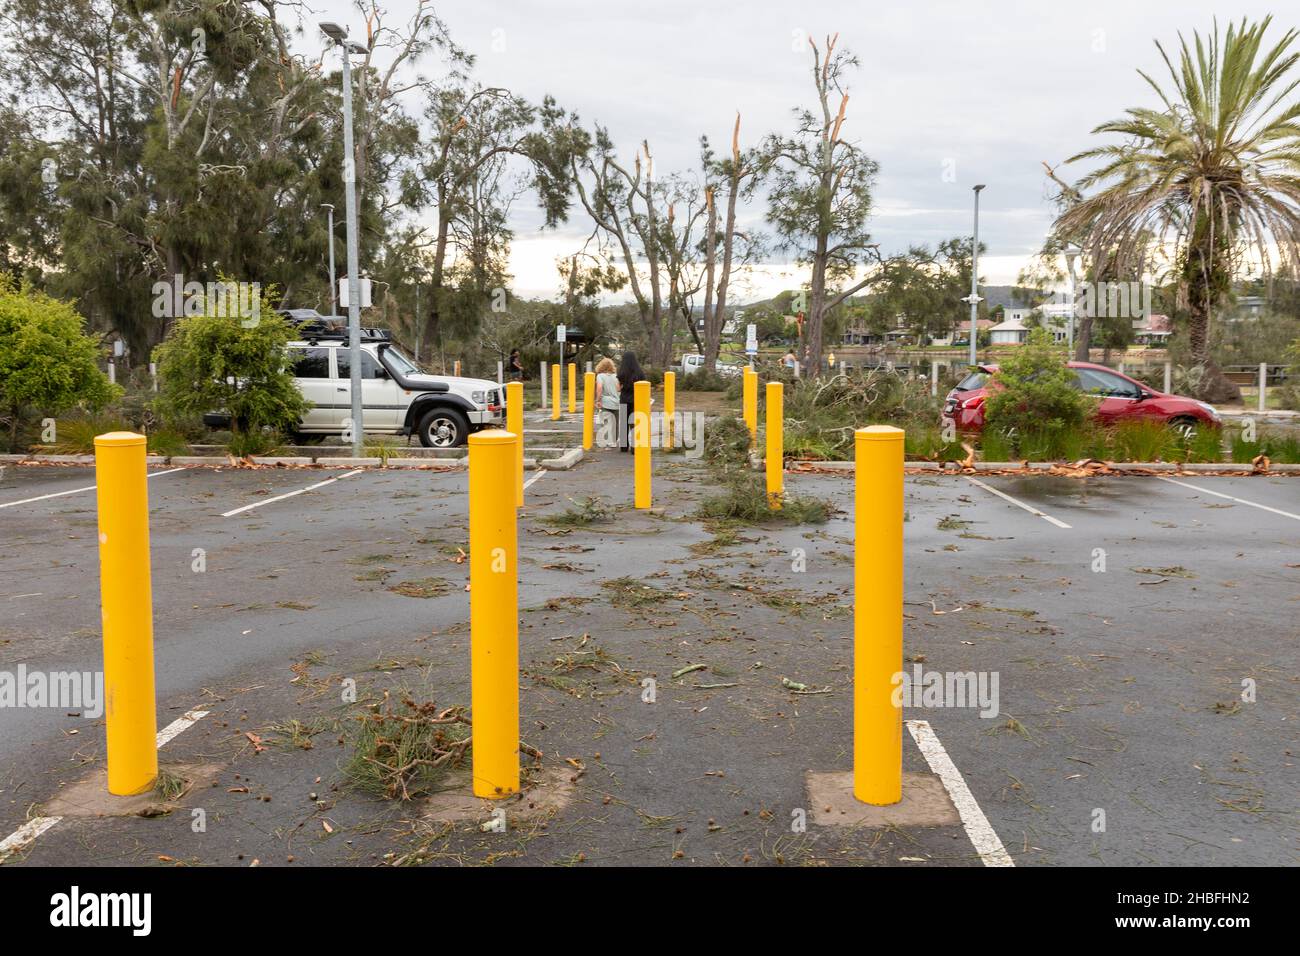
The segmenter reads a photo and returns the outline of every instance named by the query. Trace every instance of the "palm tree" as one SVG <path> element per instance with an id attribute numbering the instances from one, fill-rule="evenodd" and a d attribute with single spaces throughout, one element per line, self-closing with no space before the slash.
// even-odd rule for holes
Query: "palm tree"
<path id="1" fill-rule="evenodd" d="M 1099 168 L 1079 179 L 1080 198 L 1061 213 L 1054 228 L 1058 234 L 1079 238 L 1089 261 L 1108 264 L 1122 273 L 1140 278 L 1152 263 L 1163 259 L 1171 264 L 1180 303 L 1186 310 L 1193 363 L 1208 367 L 1208 334 L 1211 315 L 1243 267 L 1258 265 L 1267 273 L 1274 262 L 1294 268 L 1300 248 L 1300 102 L 1294 95 L 1300 80 L 1292 71 L 1300 54 L 1289 50 L 1299 33 L 1292 28 L 1265 53 L 1262 43 L 1271 19 L 1230 26 L 1221 42 L 1218 24 L 1208 38 L 1194 32 L 1192 45 L 1180 35 L 1180 52 L 1176 64 L 1157 41 L 1174 86 L 1168 93 L 1146 73 L 1138 71 L 1163 102 L 1163 109 L 1132 108 L 1122 118 L 1099 125 L 1093 134 L 1120 134 L 1126 140 L 1081 152 L 1067 161 L 1101 160 Z"/>

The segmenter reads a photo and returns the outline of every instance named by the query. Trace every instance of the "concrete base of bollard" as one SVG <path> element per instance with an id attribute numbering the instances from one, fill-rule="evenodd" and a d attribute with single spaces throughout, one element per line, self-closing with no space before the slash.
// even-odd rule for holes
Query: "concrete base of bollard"
<path id="1" fill-rule="evenodd" d="M 500 809 L 505 812 L 507 827 L 516 823 L 545 820 L 568 805 L 576 791 L 575 771 L 572 767 L 552 766 L 530 775 L 525 765 L 523 789 L 510 797 L 495 800 L 476 797 L 472 791 L 468 767 L 455 778 L 455 786 L 431 795 L 427 801 L 423 819 L 442 823 L 491 822 L 493 811 Z"/>
<path id="2" fill-rule="evenodd" d="M 186 794 L 194 793 L 210 786 L 224 768 L 219 764 L 160 764 L 159 770 L 183 779 L 189 783 L 184 793 L 172 800 L 168 800 L 154 790 L 131 796 L 117 796 L 108 793 L 107 768 L 101 768 L 62 790 L 42 805 L 43 815 L 66 817 L 160 816 L 173 810 L 183 801 Z"/>
<path id="3" fill-rule="evenodd" d="M 806 778 L 809 821 L 820 825 L 876 828 L 891 826 L 943 826 L 960 824 L 960 817 L 941 780 L 933 774 L 904 771 L 902 775 L 902 798 L 899 803 L 887 806 L 873 806 L 858 801 L 853 792 L 853 771 L 822 773 L 808 771 Z"/>

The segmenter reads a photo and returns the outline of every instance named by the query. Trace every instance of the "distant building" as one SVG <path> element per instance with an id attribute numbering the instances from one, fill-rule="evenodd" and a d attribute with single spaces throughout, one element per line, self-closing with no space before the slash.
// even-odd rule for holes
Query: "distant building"
<path id="1" fill-rule="evenodd" d="M 1249 319 L 1257 319 L 1267 306 L 1265 298 L 1259 295 L 1242 295 L 1227 309 L 1223 313 L 1223 317 L 1229 321 L 1239 321 Z"/>
<path id="2" fill-rule="evenodd" d="M 1136 344 L 1161 347 L 1165 346 L 1172 333 L 1171 320 L 1167 315 L 1153 313 L 1133 320 L 1134 340 Z"/>
<path id="3" fill-rule="evenodd" d="M 1026 340 L 1029 331 L 1019 319 L 1014 320 L 1006 320 L 990 328 L 990 344 L 994 345 L 1023 344 Z"/>
<path id="4" fill-rule="evenodd" d="M 967 318 L 957 323 L 949 339 L 949 345 L 969 345 L 969 319 Z M 998 324 L 994 319 L 981 318 L 976 320 L 977 337 L 979 332 L 985 332 Z"/>

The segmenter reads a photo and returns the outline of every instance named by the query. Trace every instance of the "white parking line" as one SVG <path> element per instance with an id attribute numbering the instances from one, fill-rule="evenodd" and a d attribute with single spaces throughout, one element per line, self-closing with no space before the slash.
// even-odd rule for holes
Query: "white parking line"
<path id="1" fill-rule="evenodd" d="M 0 504 L 0 509 L 89 491 L 95 490 L 96 484 L 84 487 Z M 163 471 L 149 473 L 146 478 L 152 478 L 187 470 L 184 466 Z"/>
<path id="2" fill-rule="evenodd" d="M 1202 493 L 1214 496 L 1290 518 L 1300 521 L 1300 515 L 1295 514 L 1243 499 L 1184 482 L 1162 476 L 1155 476 L 1165 481 Z"/>
<path id="3" fill-rule="evenodd" d="M 361 473 L 365 469 L 356 469 L 346 473 L 314 484 L 304 488 L 270 498 L 231 510 L 222 514 L 221 517 L 228 517 L 315 490 L 342 479 Z"/>
<path id="4" fill-rule="evenodd" d="M 1022 502 L 987 484 L 967 474 L 965 478 L 972 483 L 997 496 L 1039 517 L 1060 528 L 1070 529 L 1071 525 L 1053 517 L 1026 503 Z"/>
<path id="5" fill-rule="evenodd" d="M 905 724 L 931 769 L 941 780 L 958 812 L 969 838 L 984 864 L 993 867 L 1015 867 L 1014 863 L 995 831 L 985 816 L 961 775 L 927 721 L 921 720 L 908 720 Z"/>
<path id="6" fill-rule="evenodd" d="M 0 841 L 0 864 L 6 862 L 9 857 L 22 850 L 36 839 L 43 833 L 61 821 L 62 817 L 54 816 L 52 817 L 35 817 L 29 820 L 2 841 Z"/>
<path id="7" fill-rule="evenodd" d="M 540 469 L 536 474 L 525 482 L 523 486 L 525 490 L 527 489 L 547 473 L 547 469 Z"/>
<path id="8" fill-rule="evenodd" d="M 188 712 L 168 725 L 157 733 L 156 740 L 156 746 L 160 748 L 209 713 L 205 711 L 194 710 Z"/>
<path id="9" fill-rule="evenodd" d="M 45 832 L 64 819 L 58 816 L 35 817 L 27 821 L 0 843 L 0 864 L 6 863 L 8 858 L 26 848 Z M 208 714 L 206 711 L 191 710 L 159 731 L 156 736 L 156 744 L 159 749 Z"/>

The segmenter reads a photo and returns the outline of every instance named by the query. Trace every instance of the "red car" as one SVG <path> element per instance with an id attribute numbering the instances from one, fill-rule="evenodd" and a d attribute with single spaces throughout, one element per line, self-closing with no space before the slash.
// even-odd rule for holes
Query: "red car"
<path id="1" fill-rule="evenodd" d="M 1096 414 L 1101 423 L 1107 425 L 1123 421 L 1148 420 L 1166 423 L 1188 434 L 1201 426 L 1218 427 L 1222 420 L 1212 406 L 1194 399 L 1160 392 L 1105 366 L 1085 362 L 1071 361 L 1066 365 L 1074 371 L 1075 384 L 1081 391 L 1101 398 Z M 960 431 L 980 432 L 984 424 L 984 410 L 989 381 L 999 368 L 996 364 L 978 365 L 948 394 L 942 417 L 954 421 Z"/>

